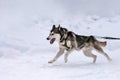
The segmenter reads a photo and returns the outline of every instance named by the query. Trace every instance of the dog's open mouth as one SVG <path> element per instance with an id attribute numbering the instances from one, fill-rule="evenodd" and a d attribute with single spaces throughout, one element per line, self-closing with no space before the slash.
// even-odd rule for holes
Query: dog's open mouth
<path id="1" fill-rule="evenodd" d="M 55 40 L 55 38 L 53 38 L 50 40 L 50 44 L 53 44 Z"/>

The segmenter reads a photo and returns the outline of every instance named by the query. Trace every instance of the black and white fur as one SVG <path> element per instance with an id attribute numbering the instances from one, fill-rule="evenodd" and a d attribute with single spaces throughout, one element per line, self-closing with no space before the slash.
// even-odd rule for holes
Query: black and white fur
<path id="1" fill-rule="evenodd" d="M 92 50 L 96 50 L 97 51 L 103 55 L 107 58 L 107 60 L 111 61 L 111 58 L 103 51 L 102 47 L 106 46 L 106 42 L 101 42 L 97 40 L 96 40 L 94 36 L 86 36 L 78 35 L 73 32 L 69 31 L 65 28 L 63 28 L 59 25 L 57 28 L 54 24 L 53 26 L 48 37 L 47 36 L 47 40 L 50 40 L 50 44 L 53 44 L 55 40 L 56 41 L 57 41 L 59 45 L 59 51 L 56 55 L 52 60 L 48 61 L 48 63 L 52 63 L 56 61 L 62 54 L 63 56 L 65 49 L 66 51 L 66 52 L 64 56 L 64 60 L 66 64 L 67 63 L 69 54 L 74 50 L 83 50 L 83 52 L 85 56 L 93 58 L 93 63 L 97 62 L 96 61 L 97 56 L 92 53 Z"/>

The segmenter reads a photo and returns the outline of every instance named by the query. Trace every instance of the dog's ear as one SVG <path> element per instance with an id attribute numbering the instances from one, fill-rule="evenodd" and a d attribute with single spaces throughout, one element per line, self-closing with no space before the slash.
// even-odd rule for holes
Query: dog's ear
<path id="1" fill-rule="evenodd" d="M 56 27 L 57 26 L 53 25 L 52 29 L 55 29 Z"/>
<path id="2" fill-rule="evenodd" d="M 60 23 L 58 26 L 58 30 L 61 30 Z"/>
<path id="3" fill-rule="evenodd" d="M 61 29 L 61 27 L 58 27 L 59 32 Z"/>
<path id="4" fill-rule="evenodd" d="M 60 23 L 59 26 L 57 27 L 60 27 Z"/>

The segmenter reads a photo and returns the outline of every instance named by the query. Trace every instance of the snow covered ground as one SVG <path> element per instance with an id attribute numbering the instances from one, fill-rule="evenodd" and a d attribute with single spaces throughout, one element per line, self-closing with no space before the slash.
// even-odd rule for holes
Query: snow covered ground
<path id="1" fill-rule="evenodd" d="M 42 13 L 40 12 L 44 6 L 45 7 L 42 3 L 43 1 L 44 3 L 48 0 L 40 0 L 40 2 L 37 0 L 34 1 L 30 0 L 30 2 L 32 3 L 27 3 L 29 0 L 25 0 L 25 4 L 23 6 L 24 0 L 18 1 L 20 0 L 13 1 L 1 0 L 0 10 L 2 11 L 0 14 L 0 79 L 3 80 L 90 80 L 88 79 L 97 80 L 120 80 L 120 57 L 119 59 L 120 53 L 120 41 L 114 40 L 107 40 L 108 44 L 104 49 L 112 59 L 112 62 L 108 62 L 103 55 L 101 55 L 98 53 L 94 51 L 94 53 L 98 55 L 97 61 L 96 64 L 92 64 L 92 59 L 89 58 L 84 56 L 81 51 L 77 52 L 78 51 L 75 51 L 69 56 L 68 63 L 64 63 L 63 56 L 54 63 L 52 64 L 48 64 L 48 61 L 52 59 L 56 54 L 58 50 L 58 44 L 56 43 L 50 46 L 49 41 L 46 40 L 46 39 L 53 24 L 57 24 L 55 25 L 61 24 L 61 26 L 65 27 L 69 30 L 73 31 L 76 33 L 83 35 L 94 35 L 103 36 L 120 37 L 120 26 L 119 28 L 120 22 L 120 15 L 117 15 L 113 17 L 108 17 L 92 16 L 92 15 L 80 17 L 78 15 L 76 16 L 72 16 L 66 15 L 65 16 L 64 11 L 60 13 L 56 11 L 56 13 L 52 12 L 51 13 L 47 15 L 46 11 L 50 12 L 47 10 Z M 40 7 L 40 11 L 39 11 L 38 5 L 37 2 L 41 3 Z M 53 4 L 51 3 L 47 6 L 49 7 Z M 31 12 L 30 8 L 32 8 L 34 12 Z M 104 40 L 99 39 L 103 42 Z M 34 4 L 34 7 L 31 6 Z M 61 8 L 57 7 L 58 8 L 61 10 Z"/>

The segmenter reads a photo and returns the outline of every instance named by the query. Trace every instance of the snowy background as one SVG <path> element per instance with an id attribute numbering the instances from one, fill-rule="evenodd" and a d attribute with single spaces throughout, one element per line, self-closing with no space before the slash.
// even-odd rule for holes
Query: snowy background
<path id="1" fill-rule="evenodd" d="M 67 64 L 64 63 L 63 56 L 54 63 L 52 64 L 48 64 L 47 62 L 53 58 L 56 54 L 58 50 L 58 44 L 56 43 L 50 46 L 49 41 L 46 40 L 46 39 L 53 24 L 57 24 L 55 25 L 61 24 L 61 26 L 65 27 L 69 30 L 71 30 L 78 34 L 85 35 L 111 36 L 112 37 L 120 37 L 120 5 L 119 7 L 120 1 L 118 0 L 0 0 L 0 79 L 3 80 L 90 80 L 88 79 L 97 80 L 120 80 L 120 57 L 119 59 L 120 53 L 120 41 L 112 40 L 107 40 L 108 44 L 104 49 L 109 55 L 112 59 L 112 62 L 108 62 L 105 58 L 105 57 L 99 54 L 94 51 L 94 53 L 98 55 L 98 58 L 96 64 L 92 64 L 92 59 L 85 57 L 82 53 L 82 51 L 79 52 L 75 51 L 70 55 L 69 60 Z M 105 40 L 100 40 L 103 41 Z"/>

